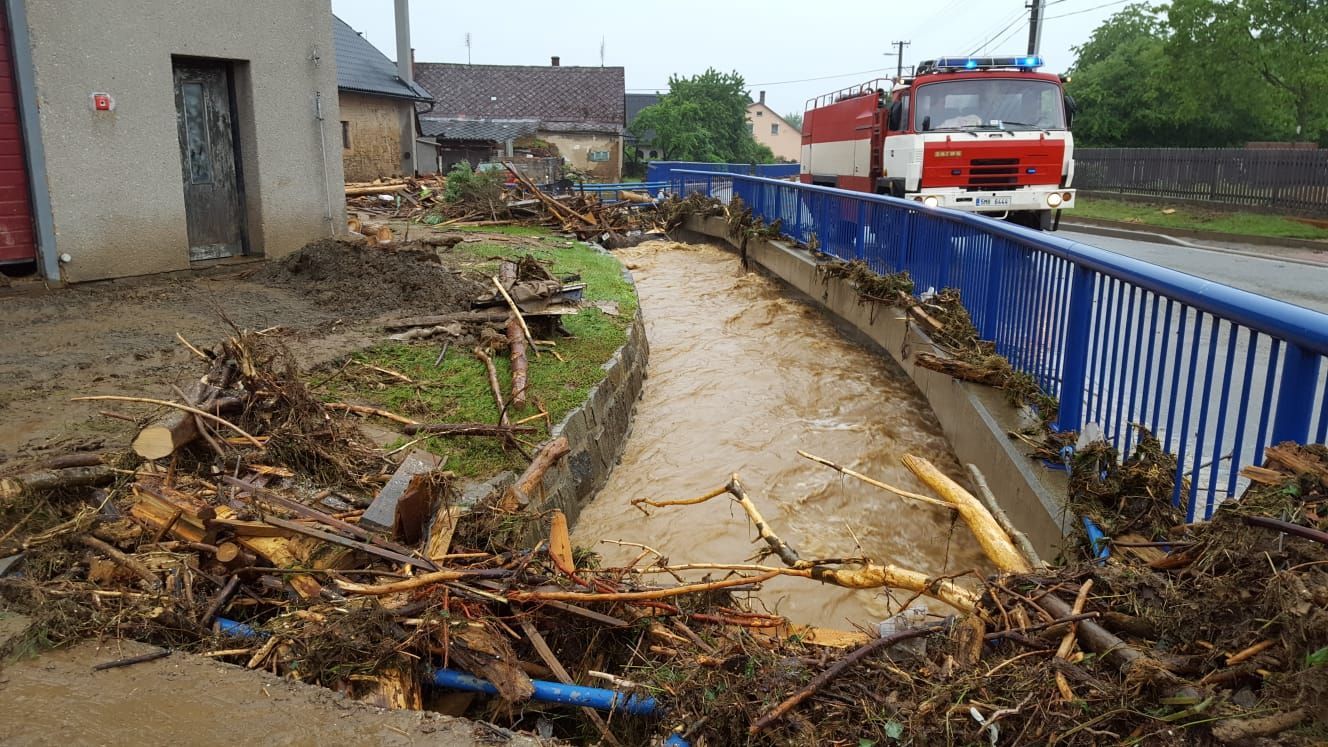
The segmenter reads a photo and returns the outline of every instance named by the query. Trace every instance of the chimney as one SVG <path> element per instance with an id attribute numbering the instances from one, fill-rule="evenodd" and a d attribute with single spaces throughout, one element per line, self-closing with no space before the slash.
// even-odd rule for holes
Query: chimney
<path id="1" fill-rule="evenodd" d="M 410 39 L 409 0 L 395 0 L 394 7 L 397 52 L 396 56 L 398 72 L 398 77 L 403 81 L 409 83 L 413 81 L 413 54 Z"/>
<path id="2" fill-rule="evenodd" d="M 765 104 L 766 96 L 766 91 L 759 91 L 759 103 L 763 105 Z"/>
<path id="3" fill-rule="evenodd" d="M 551 56 L 551 67 L 560 67 L 560 56 Z"/>

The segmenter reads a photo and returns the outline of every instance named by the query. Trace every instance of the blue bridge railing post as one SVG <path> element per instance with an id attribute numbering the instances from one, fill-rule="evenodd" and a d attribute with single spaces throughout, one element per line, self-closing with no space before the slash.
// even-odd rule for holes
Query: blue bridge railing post
<path id="1" fill-rule="evenodd" d="M 1292 344 L 1287 346 L 1278 389 L 1278 399 L 1273 423 L 1271 443 L 1275 444 L 1285 441 L 1294 441 L 1298 443 L 1308 443 L 1320 363 L 1322 357 L 1304 349 L 1299 345 Z M 1256 455 L 1256 459 L 1262 459 L 1262 455 Z"/>
<path id="2" fill-rule="evenodd" d="M 1075 263 L 1071 280 L 1071 289 L 1066 324 L 1066 339 L 1061 374 L 1060 405 L 1056 428 L 1063 431 L 1076 431 L 1081 427 L 1085 406 L 1085 396 L 1094 296 L 1095 272 Z"/>
<path id="3" fill-rule="evenodd" d="M 855 259 L 863 260 L 864 254 L 864 247 L 866 231 L 868 204 L 866 201 L 858 201 L 853 247 Z"/>
<path id="4" fill-rule="evenodd" d="M 1000 250 L 997 242 L 992 240 L 987 269 L 987 276 L 985 286 L 984 306 L 979 333 L 983 340 L 997 340 L 997 335 L 1001 309 L 1003 305 L 1000 290 L 1002 284 L 1005 259 L 1004 255 Z"/>

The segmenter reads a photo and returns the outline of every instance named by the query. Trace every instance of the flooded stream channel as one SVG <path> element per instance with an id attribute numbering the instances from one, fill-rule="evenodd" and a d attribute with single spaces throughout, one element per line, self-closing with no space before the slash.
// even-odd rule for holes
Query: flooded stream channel
<path id="1" fill-rule="evenodd" d="M 966 527 L 934 507 L 910 503 L 797 456 L 800 448 L 908 490 L 928 492 L 898 461 L 904 452 L 926 457 L 953 477 L 964 474 L 920 393 L 894 363 L 843 337 L 817 309 L 789 297 L 774 280 L 741 270 L 736 255 L 716 247 L 657 241 L 617 252 L 636 277 L 651 350 L 648 377 L 624 455 L 599 496 L 580 514 L 574 540 L 603 554 L 605 564 L 626 564 L 641 550 L 599 541 L 609 539 L 646 544 L 665 554 L 672 563 L 742 562 L 757 552 L 756 536 L 741 508 L 723 496 L 699 505 L 651 509 L 648 516 L 628 503 L 635 498 L 662 500 L 692 498 L 722 485 L 736 472 L 772 528 L 807 558 L 863 556 L 934 574 L 986 567 Z M 803 579 L 782 578 L 766 584 L 759 596 L 767 607 L 798 622 L 842 629 L 876 622 L 894 613 L 907 594 L 892 602 L 882 591 L 852 591 Z"/>

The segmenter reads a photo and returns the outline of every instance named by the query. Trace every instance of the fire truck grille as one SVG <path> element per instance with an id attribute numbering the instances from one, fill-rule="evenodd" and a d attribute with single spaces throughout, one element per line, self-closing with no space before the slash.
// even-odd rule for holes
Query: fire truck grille
<path id="1" fill-rule="evenodd" d="M 1019 158 L 986 158 L 984 159 L 973 159 L 970 164 L 968 184 L 967 188 L 971 190 L 989 189 L 993 187 L 1014 186 L 1018 185 L 1019 169 Z"/>

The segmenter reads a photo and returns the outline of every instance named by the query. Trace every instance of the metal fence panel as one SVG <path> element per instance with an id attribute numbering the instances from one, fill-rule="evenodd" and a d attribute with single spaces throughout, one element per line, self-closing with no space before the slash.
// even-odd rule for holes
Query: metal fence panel
<path id="1" fill-rule="evenodd" d="M 1075 187 L 1082 189 L 1140 196 L 1186 199 L 1240 207 L 1252 207 L 1289 212 L 1321 213 L 1328 208 L 1328 150 L 1212 148 L 1082 148 L 1075 151 Z"/>
<path id="2" fill-rule="evenodd" d="M 861 259 L 878 273 L 909 272 L 920 290 L 956 288 L 979 333 L 1018 369 L 1031 375 L 1061 402 L 1056 428 L 1076 431 L 1095 423 L 1126 458 L 1138 444 L 1137 425 L 1150 429 L 1177 458 L 1175 499 L 1192 519 L 1209 517 L 1217 504 L 1244 489 L 1240 467 L 1261 462 L 1265 446 L 1283 441 L 1324 442 L 1328 428 L 1328 315 L 1212 282 L 1086 245 L 969 213 L 925 207 L 913 201 L 741 175 L 681 170 L 675 172 L 671 188 L 680 195 L 699 191 L 727 202 L 738 195 L 765 221 L 780 220 L 784 234 L 843 260 Z"/>
<path id="3" fill-rule="evenodd" d="M 717 163 L 671 161 L 651 161 L 647 167 L 646 182 L 669 181 L 673 178 L 673 172 L 679 170 L 694 170 L 751 175 L 778 179 L 796 177 L 799 172 L 799 165 L 795 163 L 789 164 L 763 164 Z"/>

